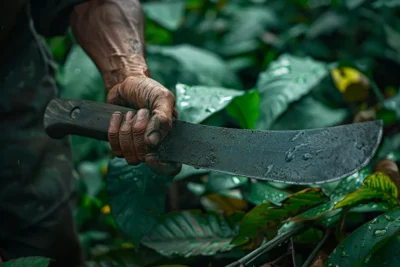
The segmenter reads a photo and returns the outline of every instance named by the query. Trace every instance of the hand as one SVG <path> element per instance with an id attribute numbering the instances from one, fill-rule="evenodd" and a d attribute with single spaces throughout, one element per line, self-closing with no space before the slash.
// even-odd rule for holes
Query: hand
<path id="1" fill-rule="evenodd" d="M 181 171 L 181 164 L 168 163 L 160 162 L 156 153 L 158 145 L 172 128 L 172 116 L 177 117 L 177 112 L 175 108 L 175 97 L 170 91 L 154 80 L 144 75 L 135 75 L 127 78 L 122 82 L 112 87 L 107 96 L 107 102 L 111 104 L 134 107 L 137 111 L 136 115 L 129 111 L 123 119 L 122 113 L 116 112 L 111 116 L 109 125 L 108 138 L 114 154 L 118 157 L 124 157 L 129 164 L 134 165 L 144 162 L 157 173 L 163 175 L 175 175 Z"/>

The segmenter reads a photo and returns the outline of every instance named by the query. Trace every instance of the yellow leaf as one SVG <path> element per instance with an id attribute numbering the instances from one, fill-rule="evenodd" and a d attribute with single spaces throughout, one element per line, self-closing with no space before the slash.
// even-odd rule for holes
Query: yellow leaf
<path id="1" fill-rule="evenodd" d="M 368 97 L 369 83 L 368 79 L 360 72 L 354 68 L 346 67 L 336 68 L 331 70 L 331 74 L 335 85 L 338 89 L 343 95 L 347 102 L 351 103 L 356 102 L 364 101 Z"/>
<path id="2" fill-rule="evenodd" d="M 110 210 L 111 212 L 110 207 L 109 205 L 106 205 L 101 208 L 101 213 L 104 214 L 110 214 Z"/>
<path id="3" fill-rule="evenodd" d="M 216 194 L 209 194 L 211 195 L 207 195 L 202 198 L 202 204 L 204 205 L 206 209 L 217 210 L 221 210 L 227 212 L 243 211 L 247 211 L 248 209 L 248 204 L 245 200 L 233 198 Z"/>
<path id="4" fill-rule="evenodd" d="M 344 208 L 342 207 L 351 206 L 370 200 L 375 199 L 379 199 L 388 203 L 393 206 L 398 204 L 397 198 L 398 194 L 397 188 L 390 178 L 390 177 L 383 173 L 379 172 L 375 172 L 366 178 L 363 183 L 362 187 L 350 194 L 336 204 L 333 209 Z"/>

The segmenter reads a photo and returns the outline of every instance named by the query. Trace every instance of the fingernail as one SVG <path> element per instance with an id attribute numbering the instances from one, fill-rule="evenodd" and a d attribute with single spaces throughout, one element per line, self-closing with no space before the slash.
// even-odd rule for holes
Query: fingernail
<path id="1" fill-rule="evenodd" d="M 159 142 L 160 138 L 160 133 L 156 131 L 153 131 L 148 137 L 149 140 L 152 145 L 157 146 Z"/>
<path id="2" fill-rule="evenodd" d="M 122 114 L 118 112 L 117 113 L 113 113 L 111 117 L 111 122 L 110 122 L 112 125 L 116 125 L 120 123 L 121 118 Z"/>
<path id="3" fill-rule="evenodd" d="M 136 116 L 137 116 L 137 120 L 144 120 L 146 118 L 148 114 L 146 110 L 142 109 L 143 110 L 139 110 Z"/>
<path id="4" fill-rule="evenodd" d="M 132 117 L 132 112 L 130 111 L 126 113 L 125 117 L 125 121 L 130 121 Z"/>

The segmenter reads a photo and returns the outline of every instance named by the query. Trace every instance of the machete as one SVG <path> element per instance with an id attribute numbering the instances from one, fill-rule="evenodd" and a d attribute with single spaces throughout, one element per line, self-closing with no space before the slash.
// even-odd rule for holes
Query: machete
<path id="1" fill-rule="evenodd" d="M 373 121 L 318 129 L 281 131 L 236 129 L 195 124 L 179 120 L 174 120 L 172 130 L 161 143 L 158 149 L 159 156 L 162 161 L 176 162 L 199 168 L 259 179 L 294 184 L 317 184 L 335 181 L 350 175 L 368 164 L 378 147 L 382 136 L 382 121 Z M 70 134 L 74 134 L 106 141 L 108 140 L 107 135 L 109 119 L 113 112 L 119 111 L 124 114 L 129 111 L 136 112 L 130 108 L 84 100 L 71 100 L 55 99 L 48 104 L 44 117 L 45 130 L 50 137 L 58 139 Z"/>

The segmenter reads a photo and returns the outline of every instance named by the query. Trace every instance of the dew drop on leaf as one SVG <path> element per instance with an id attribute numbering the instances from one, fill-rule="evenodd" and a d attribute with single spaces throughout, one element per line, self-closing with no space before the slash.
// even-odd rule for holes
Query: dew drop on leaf
<path id="1" fill-rule="evenodd" d="M 378 229 L 374 231 L 374 236 L 382 236 L 386 234 L 387 230 L 385 229 Z"/>

